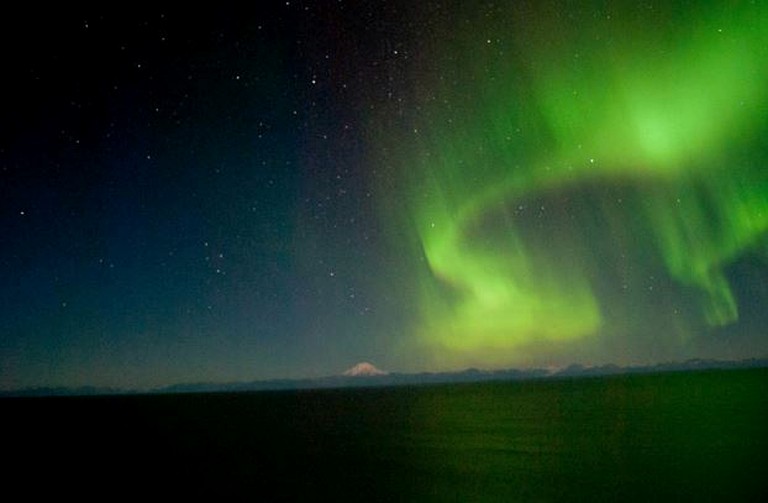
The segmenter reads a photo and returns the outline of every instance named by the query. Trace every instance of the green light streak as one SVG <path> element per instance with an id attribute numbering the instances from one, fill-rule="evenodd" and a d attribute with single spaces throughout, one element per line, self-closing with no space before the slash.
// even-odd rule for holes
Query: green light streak
<path id="1" fill-rule="evenodd" d="M 436 351 L 471 353 L 492 360 L 536 341 L 570 341 L 599 334 L 613 301 L 597 296 L 595 240 L 619 242 L 609 229 L 584 229 L 585 215 L 569 224 L 567 215 L 547 222 L 556 227 L 539 231 L 550 240 L 531 239 L 532 218 L 509 210 L 552 196 L 567 197 L 588 183 L 633 185 L 642 196 L 627 202 L 620 216 L 631 232 L 646 234 L 644 255 L 659 255 L 669 277 L 700 292 L 700 318 L 713 327 L 738 320 L 738 306 L 724 269 L 746 251 L 764 245 L 768 228 L 768 188 L 765 147 L 759 143 L 768 115 L 768 8 L 762 5 L 729 5 L 702 10 L 670 6 L 665 13 L 643 14 L 660 25 L 650 30 L 648 20 L 629 8 L 582 23 L 573 20 L 554 26 L 546 12 L 510 13 L 488 22 L 483 36 L 471 29 L 451 28 L 452 40 L 438 50 L 437 75 L 457 76 L 450 84 L 434 84 L 436 99 L 414 120 L 416 133 L 397 142 L 409 145 L 400 161 L 408 189 L 405 211 L 416 232 L 429 269 L 418 277 L 420 325 L 415 331 Z M 602 209 L 588 216 L 599 222 L 619 213 L 607 207 L 613 196 L 605 191 L 591 195 Z M 476 231 L 491 220 L 494 233 Z"/>

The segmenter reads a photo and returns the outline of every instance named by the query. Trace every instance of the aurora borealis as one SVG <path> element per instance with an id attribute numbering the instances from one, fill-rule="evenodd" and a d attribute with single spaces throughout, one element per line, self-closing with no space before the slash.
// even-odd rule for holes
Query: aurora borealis
<path id="1" fill-rule="evenodd" d="M 640 328 L 615 317 L 616 304 L 648 304 L 629 290 L 656 274 L 670 278 L 669 291 L 650 295 L 669 296 L 646 313 L 664 319 L 667 337 L 686 340 L 698 331 L 739 322 L 739 307 L 725 270 L 745 255 L 765 256 L 768 200 L 764 154 L 764 134 L 768 87 L 768 10 L 761 6 L 647 6 L 563 11 L 556 5 L 504 10 L 496 8 L 473 15 L 492 20 L 447 27 L 454 40 L 436 48 L 435 81 L 425 85 L 435 95 L 414 120 L 413 151 L 398 159 L 407 175 L 408 211 L 426 259 L 419 302 L 424 322 L 420 332 L 430 345 L 458 354 L 459 360 L 476 351 L 482 360 L 506 360 L 519 348 L 544 340 L 565 341 Z M 609 294 L 605 280 L 621 282 L 621 293 Z M 659 311 L 666 303 L 684 303 L 669 315 Z M 477 36 L 481 24 L 486 38 Z"/>
<path id="2" fill-rule="evenodd" d="M 366 2 L 268 2 L 242 10 L 98 12 L 64 9 L 39 19 L 30 12 L 4 22 L 4 55 L 8 65 L 0 155 L 3 233 L 9 240 L 0 252 L 0 387 L 105 385 L 137 388 L 173 383 L 330 375 L 368 359 L 392 371 L 642 363 L 694 358 L 748 358 L 768 355 L 768 140 L 768 8 L 760 2 Z"/>

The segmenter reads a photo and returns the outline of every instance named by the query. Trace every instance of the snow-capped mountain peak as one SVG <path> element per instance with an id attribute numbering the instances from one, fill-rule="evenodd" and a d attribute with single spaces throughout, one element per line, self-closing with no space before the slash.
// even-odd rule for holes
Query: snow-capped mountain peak
<path id="1" fill-rule="evenodd" d="M 343 373 L 344 376 L 374 376 L 385 375 L 388 373 L 379 369 L 372 364 L 368 362 L 362 362 L 355 365 Z"/>

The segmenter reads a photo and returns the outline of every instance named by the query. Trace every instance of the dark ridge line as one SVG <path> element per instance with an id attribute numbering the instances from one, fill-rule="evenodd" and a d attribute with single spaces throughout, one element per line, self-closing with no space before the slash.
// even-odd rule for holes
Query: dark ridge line
<path id="1" fill-rule="evenodd" d="M 474 368 L 450 372 L 390 373 L 372 376 L 350 376 L 338 375 L 315 378 L 291 379 L 277 379 L 219 383 L 213 382 L 182 383 L 149 389 L 124 389 L 120 388 L 87 386 L 73 388 L 63 387 L 38 387 L 0 392 L 0 397 L 124 396 L 129 395 L 146 395 L 274 391 L 376 387 L 505 381 L 547 380 L 554 379 L 647 374 L 693 371 L 768 368 L 768 358 L 750 358 L 741 360 L 692 359 L 680 362 L 668 362 L 651 365 L 623 366 L 612 364 L 589 366 L 574 364 L 556 371 L 540 368 L 523 370 L 519 369 L 485 370 Z"/>

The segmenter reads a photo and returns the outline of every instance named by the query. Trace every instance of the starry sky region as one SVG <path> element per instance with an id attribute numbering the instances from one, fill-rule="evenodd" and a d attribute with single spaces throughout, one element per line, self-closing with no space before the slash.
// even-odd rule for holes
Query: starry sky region
<path id="1" fill-rule="evenodd" d="M 95 385 L 140 389 L 182 382 L 224 381 L 333 375 L 364 359 L 392 371 L 647 363 L 692 358 L 748 358 L 768 355 L 768 169 L 768 8 L 759 2 L 259 2 L 251 7 L 97 10 L 66 6 L 44 11 L 21 8 L 1 21 L 3 71 L 0 136 L 0 388 Z"/>

